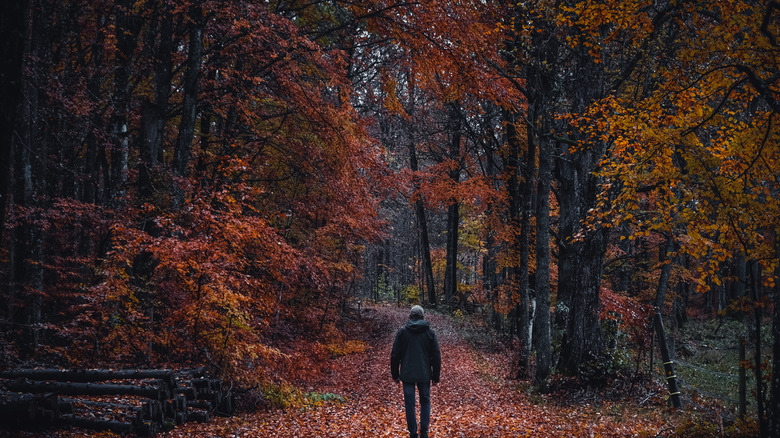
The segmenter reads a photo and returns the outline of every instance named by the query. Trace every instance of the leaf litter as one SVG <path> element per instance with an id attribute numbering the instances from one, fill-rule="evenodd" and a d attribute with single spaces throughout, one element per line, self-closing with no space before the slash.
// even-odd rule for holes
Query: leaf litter
<path id="1" fill-rule="evenodd" d="M 511 355 L 504 351 L 484 351 L 473 348 L 460 333 L 456 323 L 449 318 L 429 313 L 427 317 L 438 335 L 442 353 L 442 382 L 432 388 L 432 407 L 430 433 L 431 438 L 470 437 L 601 437 L 656 436 L 668 429 L 669 411 L 663 407 L 648 409 L 628 404 L 584 404 L 564 405 L 537 395 L 533 401 L 526 382 L 507 378 L 511 373 Z M 408 310 L 387 306 L 381 306 L 370 310 L 378 334 L 369 340 L 370 350 L 334 358 L 334 364 L 313 388 L 317 393 L 339 394 L 338 399 L 307 408 L 269 409 L 228 418 L 217 418 L 206 424 L 186 424 L 162 435 L 167 438 L 190 437 L 402 437 L 407 436 L 401 386 L 390 379 L 389 357 L 395 330 L 404 324 Z"/>

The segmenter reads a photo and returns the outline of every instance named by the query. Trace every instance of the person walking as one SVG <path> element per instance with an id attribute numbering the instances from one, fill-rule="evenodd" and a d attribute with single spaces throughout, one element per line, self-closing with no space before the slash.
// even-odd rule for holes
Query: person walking
<path id="1" fill-rule="evenodd" d="M 391 376 L 396 383 L 403 382 L 403 393 L 407 426 L 411 438 L 428 438 L 428 431 L 430 420 L 430 398 L 431 384 L 436 385 L 440 381 L 441 356 L 438 341 L 435 332 L 424 318 L 424 309 L 416 304 L 410 311 L 409 319 L 405 325 L 397 331 L 391 354 Z M 415 391 L 419 391 L 420 407 L 420 433 L 417 435 L 417 424 L 415 412 Z"/>

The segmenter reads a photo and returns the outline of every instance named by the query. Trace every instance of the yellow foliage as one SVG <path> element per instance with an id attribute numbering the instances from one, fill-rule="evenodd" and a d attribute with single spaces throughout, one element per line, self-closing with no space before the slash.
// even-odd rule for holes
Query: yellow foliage
<path id="1" fill-rule="evenodd" d="M 349 340 L 345 341 L 339 341 L 326 344 L 326 349 L 334 356 L 341 356 L 364 353 L 370 349 L 370 347 L 366 342 L 358 340 Z"/>

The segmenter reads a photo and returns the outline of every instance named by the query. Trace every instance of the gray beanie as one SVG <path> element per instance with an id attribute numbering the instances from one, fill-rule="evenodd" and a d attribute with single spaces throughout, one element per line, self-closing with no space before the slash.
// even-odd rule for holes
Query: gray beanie
<path id="1" fill-rule="evenodd" d="M 424 319 L 424 310 L 421 306 L 417 305 L 416 305 L 411 308 L 409 319 L 414 320 Z"/>

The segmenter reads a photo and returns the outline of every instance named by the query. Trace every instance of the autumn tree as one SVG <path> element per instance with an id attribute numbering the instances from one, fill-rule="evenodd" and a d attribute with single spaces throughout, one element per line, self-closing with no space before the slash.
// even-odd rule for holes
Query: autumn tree
<path id="1" fill-rule="evenodd" d="M 514 55 L 525 68 L 524 75 L 526 84 L 523 90 L 529 103 L 528 137 L 532 143 L 529 147 L 538 149 L 540 168 L 536 194 L 545 205 L 536 209 L 543 216 L 536 237 L 537 251 L 544 261 L 549 261 L 545 244 L 549 231 L 544 219 L 547 215 L 549 192 L 544 192 L 549 177 L 556 181 L 552 186 L 558 206 L 557 249 L 558 284 L 556 310 L 557 325 L 564 331 L 559 367 L 574 374 L 583 364 L 600 356 L 603 348 L 599 318 L 599 293 L 606 242 L 604 229 L 583 229 L 588 210 L 594 206 L 599 192 L 599 180 L 594 173 L 604 152 L 604 143 L 580 145 L 580 136 L 577 130 L 565 122 L 565 116 L 599 98 L 605 81 L 602 66 L 582 47 L 570 47 L 565 43 L 567 36 L 579 31 L 558 21 L 567 7 L 557 9 L 551 5 L 535 9 L 518 8 L 513 26 L 517 42 Z M 549 275 L 545 267 L 541 286 L 547 288 Z M 548 293 L 542 289 L 541 295 L 546 305 Z M 542 366 L 538 379 L 542 378 L 546 366 Z M 547 357 L 546 346 L 542 350 L 542 357 Z M 548 312 L 549 304 L 539 311 Z M 550 329 L 540 328 L 542 334 Z"/>
<path id="2" fill-rule="evenodd" d="M 732 265 L 735 276 L 745 282 L 746 289 L 736 287 L 734 293 L 750 302 L 751 324 L 757 327 L 763 319 L 762 304 L 776 272 L 776 177 L 771 170 L 777 154 L 773 119 L 777 111 L 773 89 L 776 23 L 773 3 L 762 5 L 736 1 L 713 4 L 671 4 L 664 8 L 640 11 L 633 47 L 637 47 L 633 69 L 624 74 L 615 94 L 589 108 L 583 120 L 592 136 L 608 140 L 611 149 L 600 174 L 612 182 L 614 199 L 608 196 L 612 222 L 631 224 L 633 233 L 628 237 L 660 235 L 660 258 L 669 261 L 689 259 L 694 261 L 688 266 L 700 292 L 723 284 L 722 267 Z M 774 426 L 766 423 L 764 414 L 762 388 L 755 388 L 763 437 Z M 751 329 L 756 347 L 755 367 L 757 380 L 761 380 L 760 330 Z M 669 267 L 663 268 L 661 282 L 668 282 Z M 583 17 L 577 22 L 587 27 L 590 20 Z M 659 294 L 657 306 L 664 305 L 663 294 Z M 594 35 L 601 25 L 593 23 Z M 778 400 L 773 389 L 772 400 Z"/>
<path id="3" fill-rule="evenodd" d="M 358 53 L 356 64 L 368 65 L 374 60 L 377 65 L 362 72 L 377 78 L 366 90 L 367 99 L 375 103 L 375 114 L 381 114 L 380 131 L 390 152 L 404 161 L 407 154 L 412 173 L 410 197 L 424 241 L 429 238 L 428 248 L 436 238 L 429 219 L 431 212 L 447 212 L 445 264 L 444 276 L 441 280 L 445 302 L 451 303 L 455 297 L 462 307 L 466 297 L 460 289 L 463 282 L 458 276 L 462 258 L 459 254 L 463 247 L 457 238 L 463 227 L 463 214 L 478 198 L 482 209 L 497 196 L 486 191 L 480 167 L 488 154 L 479 152 L 488 137 L 477 132 L 484 126 L 491 125 L 494 132 L 498 122 L 492 109 L 491 115 L 480 118 L 488 103 L 493 102 L 494 107 L 518 104 L 501 96 L 509 83 L 498 77 L 493 67 L 479 62 L 479 57 L 486 56 L 495 61 L 500 59 L 498 53 L 499 34 L 494 31 L 495 9 L 487 5 L 462 5 L 456 8 L 432 2 L 423 10 L 416 6 L 396 10 L 381 20 L 369 20 L 367 28 L 375 31 L 365 37 L 367 41 L 381 41 L 373 45 L 366 43 Z M 423 258 L 434 252 L 423 248 Z M 425 283 L 430 287 L 436 282 L 426 278 Z M 496 145 L 490 144 L 491 154 L 495 154 Z"/>
<path id="4" fill-rule="evenodd" d="M 362 244 L 377 234 L 376 200 L 384 167 L 376 144 L 368 135 L 352 106 L 346 54 L 335 44 L 340 26 L 330 27 L 328 16 L 347 25 L 357 19 L 344 8 L 333 10 L 313 5 L 196 2 L 171 5 L 166 2 L 51 2 L 40 0 L 26 9 L 31 27 L 26 37 L 26 73 L 14 144 L 13 199 L 9 204 L 8 262 L 2 271 L 8 319 L 17 324 L 4 333 L 28 332 L 17 353 L 23 357 L 76 364 L 82 361 L 124 363 L 201 362 L 245 381 L 266 377 L 244 372 L 248 361 L 269 369 L 280 360 L 322 350 L 294 344 L 285 355 L 271 339 L 284 332 L 288 320 L 299 330 L 323 329 L 321 342 L 338 335 L 333 318 L 355 281 Z"/>

